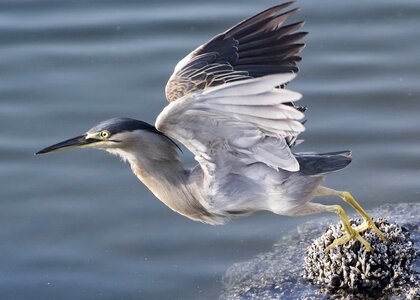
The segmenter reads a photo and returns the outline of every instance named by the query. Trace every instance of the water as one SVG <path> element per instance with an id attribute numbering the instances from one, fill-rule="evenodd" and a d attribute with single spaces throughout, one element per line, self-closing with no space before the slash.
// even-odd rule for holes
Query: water
<path id="1" fill-rule="evenodd" d="M 278 2 L 272 1 L 99 1 L 2 0 L 0 4 L 0 139 L 1 188 L 0 233 L 0 291 L 3 299 L 213 299 L 221 293 L 221 277 L 232 263 L 248 260 L 259 253 L 269 251 L 276 240 L 309 218 L 289 218 L 263 213 L 222 226 L 215 227 L 193 222 L 175 214 L 160 203 L 131 173 L 129 168 L 107 154 L 85 150 L 38 157 L 31 155 L 42 147 L 82 133 L 99 121 L 116 116 L 134 117 L 151 123 L 166 104 L 163 88 L 177 61 L 198 45 L 242 19 Z M 420 4 L 417 0 L 385 1 L 302 1 L 298 3 L 302 10 L 294 20 L 306 19 L 305 30 L 309 31 L 300 75 L 289 87 L 304 93 L 303 104 L 309 105 L 307 131 L 303 136 L 305 142 L 297 151 L 331 151 L 353 149 L 354 161 L 345 171 L 330 176 L 326 182 L 331 187 L 350 190 L 368 210 L 383 203 L 416 202 L 419 198 L 420 158 L 419 96 Z M 326 203 L 338 202 L 329 198 Z"/>

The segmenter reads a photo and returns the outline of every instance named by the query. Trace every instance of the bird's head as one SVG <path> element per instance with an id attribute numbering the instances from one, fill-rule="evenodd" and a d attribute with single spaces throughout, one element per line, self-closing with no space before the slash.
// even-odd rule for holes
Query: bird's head
<path id="1" fill-rule="evenodd" d="M 124 157 L 125 152 L 129 153 L 132 146 L 135 145 L 138 149 L 138 143 L 142 140 L 150 140 L 154 138 L 160 140 L 163 136 L 165 140 L 170 140 L 160 132 L 153 126 L 147 123 L 137 120 L 129 118 L 114 118 L 102 122 L 90 129 L 84 134 L 61 142 L 45 148 L 37 152 L 36 154 L 43 154 L 55 151 L 76 148 L 94 148 L 108 151 L 113 154 L 118 154 Z"/>

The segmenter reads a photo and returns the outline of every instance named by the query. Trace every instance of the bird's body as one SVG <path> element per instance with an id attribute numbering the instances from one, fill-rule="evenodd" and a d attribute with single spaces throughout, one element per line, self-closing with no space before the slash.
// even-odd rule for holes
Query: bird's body
<path id="1" fill-rule="evenodd" d="M 304 46 L 300 41 L 307 33 L 297 32 L 303 25 L 303 21 L 284 26 L 284 22 L 298 10 L 282 11 L 293 2 L 288 2 L 271 8 L 245 20 L 196 49 L 178 63 L 166 87 L 166 94 L 170 103 L 157 118 L 155 126 L 130 118 L 116 118 L 100 123 L 83 135 L 46 148 L 37 153 L 44 153 L 75 146 L 102 149 L 120 157 L 129 163 L 135 175 L 164 203 L 173 210 L 191 219 L 211 224 L 221 224 L 232 218 L 266 210 L 282 215 L 296 216 L 328 211 L 339 213 L 347 235 L 333 243 L 330 247 L 345 243 L 351 238 L 358 238 L 369 251 L 369 245 L 358 233 L 370 228 L 381 234 L 367 214 L 347 192 L 339 192 L 321 186 L 324 176 L 347 166 L 351 162 L 350 151 L 320 154 L 314 153 L 292 153 L 292 147 L 300 141 L 296 138 L 305 129 L 302 121 L 306 108 L 294 105 L 302 96 L 285 88 L 286 84 L 295 78 L 298 71 L 296 64 L 301 59 L 298 55 Z M 341 206 L 328 206 L 310 202 L 314 196 L 338 195 L 355 208 L 366 221 L 360 228 L 352 228 Z M 179 141 L 195 155 L 198 165 L 191 169 L 184 169 L 177 146 L 173 140 Z"/>
<path id="2" fill-rule="evenodd" d="M 133 140 L 132 148 L 130 152 L 113 149 L 108 151 L 121 157 L 129 163 L 134 173 L 153 193 L 160 200 L 173 210 L 191 219 L 211 224 L 221 224 L 233 217 L 248 215 L 253 212 L 265 210 L 284 215 L 296 215 L 301 207 L 312 199 L 313 194 L 324 178 L 324 174 L 320 174 L 308 176 L 300 172 L 292 172 L 281 170 L 276 170 L 262 163 L 242 164 L 221 166 L 205 172 L 200 164 L 190 169 L 184 168 L 175 145 L 163 135 L 159 135 L 139 130 Z M 237 160 L 236 156 L 229 157 L 230 153 L 225 151 L 224 161 Z M 320 159 L 323 155 L 317 155 L 312 159 Z"/>

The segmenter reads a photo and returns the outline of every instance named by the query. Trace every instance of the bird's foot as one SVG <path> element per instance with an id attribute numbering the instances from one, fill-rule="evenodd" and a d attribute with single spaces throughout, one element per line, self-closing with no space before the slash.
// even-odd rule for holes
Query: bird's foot
<path id="1" fill-rule="evenodd" d="M 358 233 L 362 233 L 368 229 L 369 229 L 375 233 L 384 241 L 386 240 L 385 236 L 378 228 L 370 217 L 368 216 L 369 217 L 365 218 L 363 223 L 355 228 L 354 228 Z"/>
<path id="2" fill-rule="evenodd" d="M 358 230 L 358 228 L 352 228 L 354 227 L 344 225 L 343 230 L 344 228 L 345 234 L 341 237 L 333 241 L 330 245 L 326 247 L 325 251 L 328 252 L 333 248 L 337 247 L 337 246 L 345 244 L 352 239 L 356 239 L 362 244 L 363 244 L 367 252 L 371 252 L 371 247 L 369 243 L 361 236 Z"/>
<path id="3" fill-rule="evenodd" d="M 364 222 L 360 225 L 356 227 L 352 227 L 350 222 L 341 206 L 338 205 L 326 206 L 327 210 L 338 214 L 341 220 L 343 225 L 342 229 L 344 232 L 343 236 L 333 241 L 330 245 L 326 247 L 326 252 L 328 252 L 333 248 L 337 246 L 342 245 L 346 243 L 352 239 L 357 239 L 360 243 L 364 245 L 367 252 L 371 252 L 371 246 L 360 234 L 369 229 L 376 233 L 382 240 L 386 240 L 385 236 L 377 227 L 370 216 L 363 210 L 361 209 L 362 215 Z M 350 195 L 349 193 L 346 194 Z"/>
<path id="4" fill-rule="evenodd" d="M 382 240 L 386 240 L 385 236 L 377 227 L 367 212 L 363 209 L 349 192 L 339 192 L 339 196 L 346 202 L 350 204 L 362 217 L 365 220 L 362 224 L 355 228 L 357 232 L 361 233 L 367 230 L 368 229 L 370 229 L 379 236 Z"/>

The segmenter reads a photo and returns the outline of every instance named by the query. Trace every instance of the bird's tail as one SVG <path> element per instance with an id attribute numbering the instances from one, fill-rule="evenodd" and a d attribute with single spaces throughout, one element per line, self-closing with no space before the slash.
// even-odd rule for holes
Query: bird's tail
<path id="1" fill-rule="evenodd" d="M 326 153 L 296 153 L 295 156 L 300 166 L 300 172 L 306 175 L 318 175 L 336 171 L 345 168 L 352 161 L 351 154 L 352 154 L 350 150 L 345 150 L 347 151 L 342 151 Z"/>

